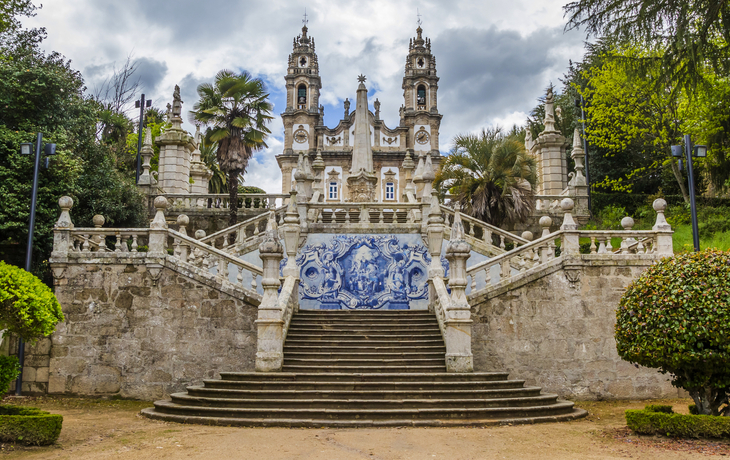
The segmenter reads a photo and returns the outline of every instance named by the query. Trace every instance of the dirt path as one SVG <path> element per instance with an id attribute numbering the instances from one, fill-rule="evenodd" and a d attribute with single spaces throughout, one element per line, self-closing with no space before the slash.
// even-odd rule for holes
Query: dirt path
<path id="1" fill-rule="evenodd" d="M 594 459 L 630 458 L 669 460 L 693 458 L 729 458 L 730 442 L 680 441 L 657 437 L 636 437 L 626 429 L 622 411 L 629 408 L 642 408 L 645 402 L 589 402 L 578 404 L 592 414 L 586 419 L 570 423 L 476 428 L 328 429 L 241 428 L 195 426 L 153 421 L 140 417 L 137 412 L 150 404 L 144 402 L 62 398 L 30 398 L 21 402 L 64 415 L 63 429 L 57 445 L 49 447 L 25 447 L 2 445 L 0 458 L 47 459 L 191 459 L 206 458 L 266 460 L 353 459 L 392 460 L 419 460 L 438 459 L 455 460 L 508 459 Z M 661 403 L 673 404 L 676 410 L 685 412 L 690 400 L 672 400 Z M 20 402 L 5 400 L 12 404 Z"/>

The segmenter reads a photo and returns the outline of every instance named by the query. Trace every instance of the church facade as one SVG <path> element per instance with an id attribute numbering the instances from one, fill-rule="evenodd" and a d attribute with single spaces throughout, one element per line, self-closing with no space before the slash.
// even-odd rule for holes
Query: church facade
<path id="1" fill-rule="evenodd" d="M 348 98 L 344 101 L 344 115 L 335 128 L 324 125 L 324 108 L 319 102 L 322 85 L 314 38 L 307 35 L 308 30 L 304 25 L 301 35 L 295 38 L 286 76 L 287 106 L 281 115 L 285 131 L 283 152 L 276 157 L 282 172 L 282 193 L 288 193 L 296 183 L 307 184 L 304 194 L 309 198 L 318 190 L 322 202 L 398 202 L 404 200 L 409 187 L 415 187 L 425 179 L 432 182 L 432 177 L 422 178 L 425 162 L 432 162 L 434 168 L 440 162 L 439 143 L 439 129 L 442 116 L 437 108 L 438 78 L 430 41 L 422 36 L 422 29 L 418 27 L 416 37 L 410 40 L 402 86 L 404 99 L 401 107 L 398 127 L 387 127 L 380 115 L 380 102 L 376 99 L 373 104 L 374 112 L 369 110 L 365 76 L 360 75 L 354 111 Z"/>

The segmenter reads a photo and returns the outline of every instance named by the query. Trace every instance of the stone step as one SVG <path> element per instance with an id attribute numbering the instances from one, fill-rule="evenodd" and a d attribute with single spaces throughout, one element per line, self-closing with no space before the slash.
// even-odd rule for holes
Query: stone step
<path id="1" fill-rule="evenodd" d="M 361 344 L 349 347 L 344 353 L 359 353 L 394 354 L 400 354 L 409 353 L 407 354 L 440 353 L 443 357 L 445 354 L 445 345 L 425 346 L 414 346 L 410 347 L 398 346 L 382 346 L 374 347 L 367 344 Z M 285 355 L 288 353 L 296 353 L 300 354 L 307 353 L 337 353 L 342 351 L 336 349 L 332 350 L 328 348 L 323 348 L 319 342 L 315 346 L 284 345 L 284 351 Z"/>
<path id="2" fill-rule="evenodd" d="M 330 380 L 320 377 L 316 380 L 284 381 L 275 381 L 263 382 L 259 380 L 204 380 L 203 382 L 206 388 L 217 389 L 242 390 L 259 390 L 263 388 L 267 390 L 284 390 L 353 391 L 443 391 L 466 390 L 497 390 L 518 389 L 523 387 L 524 381 L 520 380 L 435 382 L 431 381 L 390 382 L 386 381 L 367 382 L 347 380 Z M 332 372 L 333 376 L 338 374 Z"/>
<path id="3" fill-rule="evenodd" d="M 375 333 L 367 335 L 360 333 L 335 331 L 314 333 L 310 332 L 304 333 L 300 333 L 296 331 L 289 331 L 287 335 L 287 341 L 291 340 L 293 341 L 305 339 L 310 340 L 338 340 L 355 341 L 372 340 L 395 341 L 399 342 L 404 341 L 413 341 L 418 342 L 424 340 L 443 340 L 440 333 L 425 332 L 421 333 L 417 332 L 413 333 Z"/>
<path id="4" fill-rule="evenodd" d="M 380 359 L 424 359 L 424 358 L 444 360 L 444 351 L 442 350 L 427 352 L 413 352 L 409 351 L 395 352 L 373 352 L 367 349 L 358 352 L 350 350 L 348 351 L 317 351 L 316 349 L 303 352 L 299 351 L 292 351 L 285 348 L 284 353 L 285 359 Z"/>
<path id="5" fill-rule="evenodd" d="M 291 321 L 291 325 L 350 325 L 354 326 L 367 325 L 374 325 L 372 326 L 383 325 L 387 326 L 394 325 L 402 326 L 405 325 L 438 325 L 438 321 L 434 318 L 345 318 L 314 317 L 306 319 L 294 316 Z"/>
<path id="6" fill-rule="evenodd" d="M 426 409 L 451 408 L 458 410 L 477 408 L 508 408 L 529 407 L 555 404 L 559 396 L 552 394 L 529 396 L 523 396 L 515 398 L 439 399 L 408 399 L 404 400 L 382 399 L 281 399 L 277 398 L 269 399 L 225 398 L 196 396 L 186 393 L 171 394 L 172 403 L 183 405 L 201 407 L 236 408 L 270 408 L 274 409 L 284 407 L 288 409 L 404 409 Z"/>
<path id="7" fill-rule="evenodd" d="M 432 358 L 425 358 L 421 357 L 413 358 L 386 358 L 382 357 L 376 358 L 320 358 L 308 357 L 302 358 L 292 357 L 285 355 L 284 360 L 284 366 L 310 366 L 313 368 L 319 367 L 342 366 L 352 367 L 357 366 L 371 367 L 378 366 L 390 367 L 399 366 L 445 366 L 445 359 L 443 356 Z"/>
<path id="8" fill-rule="evenodd" d="M 365 335 L 369 336 L 382 337 L 441 337 L 441 333 L 438 327 L 420 328 L 400 328 L 396 329 L 374 328 L 345 328 L 341 327 L 323 328 L 315 328 L 295 327 L 288 330 L 287 337 L 316 336 L 361 336 Z"/>
<path id="9" fill-rule="evenodd" d="M 293 323 L 289 327 L 289 331 L 311 331 L 315 332 L 326 331 L 379 331 L 386 332 L 397 331 L 401 332 L 414 331 L 418 331 L 441 332 L 437 323 L 429 324 L 401 324 L 381 325 L 349 323 L 345 324 L 337 324 L 339 323 L 327 324 Z"/>
<path id="10" fill-rule="evenodd" d="M 388 372 L 399 373 L 446 372 L 445 362 L 440 365 L 410 365 L 404 366 L 399 364 L 390 366 L 386 365 L 335 365 L 314 367 L 310 365 L 297 365 L 283 364 L 283 371 L 287 372 L 306 373 L 313 372 L 318 373 L 327 372 L 344 373 L 369 372 L 388 373 Z"/>
<path id="11" fill-rule="evenodd" d="M 263 381 L 268 383 L 280 381 L 289 382 L 314 381 L 324 382 L 328 381 L 371 382 L 391 384 L 402 382 L 430 382 L 434 383 L 443 382 L 449 383 L 468 382 L 495 382 L 508 381 L 508 373 L 502 372 L 448 373 L 444 372 L 422 373 L 418 374 L 408 373 L 386 373 L 341 373 L 337 374 L 327 373 L 318 374 L 314 373 L 301 374 L 286 372 L 267 373 L 251 372 L 220 372 L 221 380 L 228 381 L 244 380 L 249 381 Z M 524 382 L 520 380 L 513 380 L 513 382 Z M 205 380 L 214 382 L 219 380 Z"/>
<path id="12" fill-rule="evenodd" d="M 287 340 L 287 344 L 292 345 L 310 347 L 316 347 L 320 349 L 326 349 L 347 347 L 348 349 L 370 345 L 374 348 L 380 347 L 397 348 L 405 351 L 413 349 L 419 349 L 424 346 L 443 346 L 443 339 L 413 340 L 369 340 L 365 338 L 358 340 L 349 340 L 322 338 L 311 340 L 304 337 L 295 339 Z"/>
<path id="13" fill-rule="evenodd" d="M 582 409 L 575 409 L 570 413 L 554 415 L 505 418 L 495 417 L 491 418 L 449 419 L 448 418 L 430 419 L 395 418 L 386 420 L 363 419 L 343 420 L 320 419 L 276 418 L 263 419 L 259 418 L 238 418 L 197 416 L 172 414 L 159 412 L 154 408 L 142 409 L 141 414 L 151 419 L 181 423 L 185 423 L 220 426 L 248 426 L 271 427 L 308 428 L 318 427 L 327 428 L 377 428 L 400 427 L 471 427 L 528 424 L 572 421 L 586 416 L 587 412 Z"/>
<path id="14" fill-rule="evenodd" d="M 177 404 L 171 401 L 156 401 L 155 406 L 155 412 L 174 415 L 205 417 L 218 417 L 236 419 L 272 419 L 349 420 L 363 419 L 368 420 L 431 419 L 435 420 L 446 419 L 497 419 L 565 415 L 574 413 L 573 402 L 559 401 L 552 404 L 517 407 L 464 407 L 458 408 L 446 407 L 429 408 L 363 409 L 356 408 L 336 409 L 298 408 L 262 408 L 206 407 Z"/>
<path id="15" fill-rule="evenodd" d="M 304 320 L 308 320 L 318 318 L 330 320 L 351 320 L 374 319 L 382 320 L 384 319 L 397 320 L 420 319 L 426 319 L 431 320 L 435 319 L 434 313 L 424 310 L 299 310 L 291 319 Z"/>
<path id="16" fill-rule="evenodd" d="M 232 389 L 212 388 L 205 386 L 191 386 L 186 388 L 190 396 L 214 398 L 269 399 L 367 399 L 403 400 L 418 399 L 477 399 L 510 398 L 526 396 L 538 396 L 542 390 L 538 387 L 526 387 L 486 389 L 433 388 L 425 389 L 373 390 L 307 389 L 283 390 L 260 386 L 256 389 Z"/>

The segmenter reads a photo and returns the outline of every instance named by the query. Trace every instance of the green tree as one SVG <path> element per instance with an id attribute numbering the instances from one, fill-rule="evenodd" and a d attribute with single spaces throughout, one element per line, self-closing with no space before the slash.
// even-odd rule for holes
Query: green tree
<path id="1" fill-rule="evenodd" d="M 255 151 L 266 147 L 265 140 L 270 132 L 266 125 L 271 119 L 272 106 L 268 99 L 264 82 L 260 79 L 253 78 L 245 71 L 237 74 L 229 70 L 222 70 L 216 76 L 213 84 L 205 83 L 198 86 L 197 90 L 200 100 L 194 104 L 194 110 L 190 112 L 193 120 L 201 122 L 208 127 L 205 134 L 206 142 L 217 144 L 217 159 L 220 169 L 228 175 L 228 184 L 238 184 L 238 177 L 245 172 L 249 160 Z M 234 186 L 229 186 L 230 212 L 229 225 L 233 225 L 237 222 L 238 188 Z"/>
<path id="2" fill-rule="evenodd" d="M 730 3 L 726 0 L 621 0 L 575 0 L 563 7 L 568 18 L 567 29 L 581 28 L 591 35 L 618 43 L 627 43 L 664 51 L 653 55 L 636 55 L 629 57 L 640 68 L 658 69 L 656 88 L 668 87 L 674 90 L 682 88 L 694 91 L 701 84 L 706 83 L 706 70 L 711 69 L 715 74 L 727 76 L 730 71 Z"/>
<path id="3" fill-rule="evenodd" d="M 537 181 L 536 160 L 524 149 L 524 144 L 517 139 L 504 135 L 499 127 L 482 130 L 481 134 L 462 134 L 455 137 L 453 150 L 444 160 L 434 182 L 435 187 L 442 193 L 449 192 L 455 196 L 465 213 L 494 225 L 511 224 L 526 220 L 532 212 L 534 191 Z"/>
<path id="4" fill-rule="evenodd" d="M 730 252 L 709 249 L 701 252 L 686 253 L 663 259 L 648 269 L 629 285 L 619 304 L 615 332 L 618 355 L 629 362 L 655 368 L 672 375 L 672 384 L 689 392 L 700 414 L 730 416 L 728 393 L 730 389 Z"/>
<path id="5" fill-rule="evenodd" d="M 20 29 L 21 24 L 17 16 L 23 16 L 30 17 L 35 16 L 35 11 L 39 8 L 32 4 L 32 0 L 2 0 L 0 3 L 0 34 L 7 34 L 15 32 Z"/>

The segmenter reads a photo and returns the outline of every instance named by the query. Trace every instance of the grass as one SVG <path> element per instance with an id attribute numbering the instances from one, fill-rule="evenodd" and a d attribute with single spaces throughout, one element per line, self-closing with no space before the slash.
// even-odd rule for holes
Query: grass
<path id="1" fill-rule="evenodd" d="M 692 229 L 691 225 L 684 224 L 677 226 L 673 235 L 673 248 L 675 253 L 690 252 L 694 250 Z M 725 251 L 730 250 L 730 232 L 713 233 L 709 238 L 700 238 L 700 249 L 715 248 Z"/>

